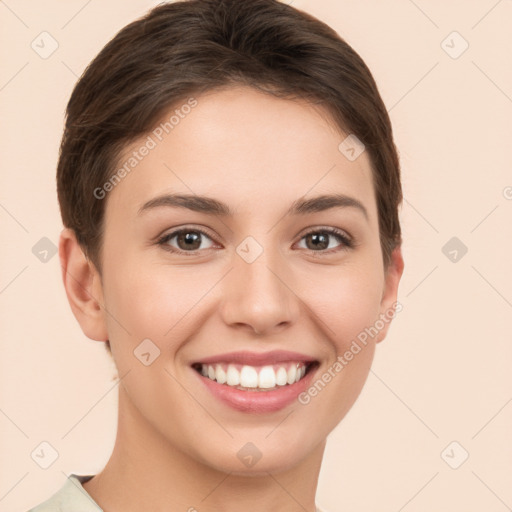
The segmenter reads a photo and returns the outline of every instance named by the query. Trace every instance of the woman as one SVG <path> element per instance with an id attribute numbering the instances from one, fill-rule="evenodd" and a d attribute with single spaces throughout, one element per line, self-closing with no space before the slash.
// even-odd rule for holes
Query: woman
<path id="1" fill-rule="evenodd" d="M 316 511 L 316 488 L 327 436 L 345 416 L 357 398 L 369 372 L 376 344 L 384 339 L 392 319 L 401 306 L 396 297 L 403 267 L 398 209 L 402 199 L 398 157 L 387 112 L 368 68 L 354 50 L 326 25 L 303 12 L 273 0 L 193 0 L 160 5 L 119 32 L 94 59 L 76 85 L 69 102 L 57 174 L 58 192 L 64 226 L 59 247 L 64 285 L 73 313 L 87 337 L 106 343 L 120 375 L 118 431 L 114 450 L 104 469 L 96 475 L 71 475 L 63 488 L 32 511 L 54 510 L 57 505 L 63 512 L 164 510 L 169 511 Z"/>

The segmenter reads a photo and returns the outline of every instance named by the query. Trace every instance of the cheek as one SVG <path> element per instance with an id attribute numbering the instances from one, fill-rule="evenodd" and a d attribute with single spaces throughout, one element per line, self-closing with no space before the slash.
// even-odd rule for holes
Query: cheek
<path id="1" fill-rule="evenodd" d="M 117 331 L 125 339 L 130 332 L 134 346 L 146 338 L 152 339 L 163 350 L 173 338 L 178 340 L 181 332 L 186 339 L 187 324 L 213 312 L 212 297 L 218 295 L 219 289 L 215 290 L 210 299 L 205 295 L 214 288 L 223 272 L 214 266 L 203 265 L 196 270 L 189 266 L 178 267 L 152 262 L 139 263 L 128 257 L 116 258 L 112 251 L 110 263 L 105 270 L 109 280 L 104 283 L 106 306 L 108 310 L 107 320 L 112 339 Z M 357 264 L 341 264 L 337 266 L 319 266 L 314 271 L 309 267 L 295 273 L 293 289 L 314 315 L 309 319 L 323 330 L 326 338 L 336 345 L 337 352 L 344 351 L 346 346 L 366 328 L 373 324 L 378 317 L 383 281 L 377 265 L 358 261 Z"/>
<path id="2" fill-rule="evenodd" d="M 344 351 L 358 335 L 375 322 L 378 317 L 382 292 L 383 278 L 379 273 L 370 266 L 341 266 L 328 273 L 317 273 L 314 280 L 310 278 L 304 297 L 307 297 L 308 305 L 321 320 L 318 324 L 322 326 L 326 335 L 336 347 L 338 353 Z"/>
<path id="3" fill-rule="evenodd" d="M 108 315 L 109 328 L 112 338 L 123 340 L 123 345 L 130 344 L 135 348 L 143 339 L 149 338 L 163 351 L 175 352 L 180 343 L 185 343 L 187 335 L 199 312 L 203 310 L 208 301 L 206 295 L 219 278 L 213 270 L 197 271 L 190 267 L 174 267 L 152 262 L 138 263 L 125 257 L 121 264 L 113 266 L 108 271 L 109 278 L 105 285 L 105 295 L 106 307 L 112 315 Z"/>
<path id="4" fill-rule="evenodd" d="M 345 265 L 338 268 L 328 276 L 318 273 L 307 290 L 308 306 L 318 319 L 316 325 L 322 329 L 324 338 L 328 341 L 329 347 L 326 363 L 312 382 L 310 387 L 302 394 L 299 401 L 306 410 L 314 429 L 326 435 L 343 419 L 358 397 L 368 376 L 375 350 L 375 343 L 366 329 L 374 324 L 379 317 L 379 309 L 383 278 L 379 278 L 378 269 L 372 272 L 371 267 L 359 267 Z"/>

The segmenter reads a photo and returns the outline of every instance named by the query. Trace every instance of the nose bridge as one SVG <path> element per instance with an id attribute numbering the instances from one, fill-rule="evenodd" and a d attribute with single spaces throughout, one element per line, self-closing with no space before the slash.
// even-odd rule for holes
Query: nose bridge
<path id="1" fill-rule="evenodd" d="M 225 322 L 232 325 L 237 324 L 244 324 L 259 333 L 270 331 L 292 322 L 296 319 L 298 312 L 297 298 L 289 288 L 286 283 L 289 274 L 286 270 L 286 263 L 280 255 L 278 250 L 266 248 L 250 237 L 238 246 L 234 255 L 233 268 L 229 274 L 226 284 L 223 312 Z"/>

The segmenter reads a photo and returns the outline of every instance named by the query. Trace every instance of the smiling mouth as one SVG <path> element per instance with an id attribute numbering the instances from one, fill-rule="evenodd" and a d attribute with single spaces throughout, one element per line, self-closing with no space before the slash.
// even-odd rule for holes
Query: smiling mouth
<path id="1" fill-rule="evenodd" d="M 211 364 L 197 363 L 192 364 L 192 368 L 204 377 L 226 386 L 245 391 L 271 391 L 290 386 L 298 382 L 319 365 L 318 361 L 291 361 L 268 365 L 256 366 L 231 363 L 215 363 Z"/>

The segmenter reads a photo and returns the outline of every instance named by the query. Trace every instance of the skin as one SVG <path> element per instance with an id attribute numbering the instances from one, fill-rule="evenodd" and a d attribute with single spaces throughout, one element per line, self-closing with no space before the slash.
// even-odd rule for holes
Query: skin
<path id="1" fill-rule="evenodd" d="M 320 362 L 317 376 L 331 368 L 338 355 L 343 355 L 360 332 L 372 324 L 395 304 L 404 262 L 399 247 L 393 252 L 391 265 L 384 270 L 379 239 L 378 218 L 369 157 L 365 151 L 352 163 L 337 148 L 346 135 L 334 126 L 326 112 L 305 102 L 280 99 L 241 86 L 198 96 L 198 105 L 108 194 L 102 252 L 102 275 L 84 256 L 71 230 L 62 231 L 59 249 L 66 292 L 74 314 L 86 336 L 99 342 L 109 339 L 120 378 L 118 431 L 114 449 L 106 468 L 83 486 L 105 511 L 185 511 L 193 507 L 201 512 L 250 510 L 254 512 L 315 510 L 315 494 L 326 438 L 352 407 L 367 378 L 377 343 L 385 338 L 390 322 L 305 406 L 295 401 L 280 411 L 260 415 L 236 411 L 212 396 L 189 365 L 202 358 L 236 350 L 259 352 L 280 349 L 308 354 Z M 174 207 L 160 207 L 137 214 L 143 203 L 164 193 L 201 194 L 226 203 L 236 214 L 231 218 Z M 356 208 L 336 208 L 292 217 L 284 214 L 294 200 L 332 193 L 346 194 L 359 200 L 368 211 L 368 219 Z M 156 237 L 184 227 L 206 230 L 193 255 L 169 252 L 155 242 Z M 315 228 L 338 228 L 356 240 L 356 247 L 348 248 L 331 234 L 328 248 L 316 248 L 304 233 Z M 253 263 L 247 263 L 235 250 L 248 235 L 256 239 L 264 251 Z M 132 353 L 147 337 L 160 348 L 160 356 L 146 367 Z M 254 467 L 244 467 L 236 453 L 249 441 L 263 454 Z M 166 245 L 185 252 L 188 247 L 176 237 Z M 146 140 L 146 135 L 127 149 L 127 155 Z"/>

